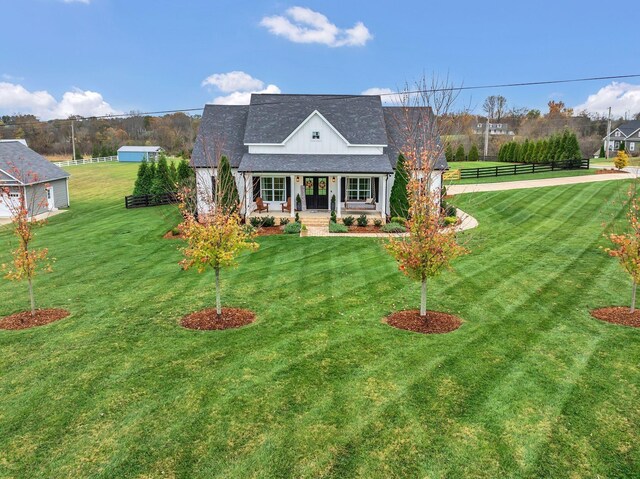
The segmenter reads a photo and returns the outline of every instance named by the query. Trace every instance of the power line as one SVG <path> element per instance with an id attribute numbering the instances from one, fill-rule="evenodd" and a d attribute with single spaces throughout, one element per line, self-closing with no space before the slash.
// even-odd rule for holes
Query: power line
<path id="1" fill-rule="evenodd" d="M 631 74 L 629 75 L 616 75 L 570 79 L 536 81 L 469 86 L 456 86 L 437 88 L 411 90 L 385 93 L 381 93 L 377 96 L 385 97 L 388 96 L 407 95 L 453 91 L 505 88 L 522 87 L 584 82 L 622 79 L 639 78 L 640 74 Z M 192 108 L 165 110 L 146 112 L 136 112 L 85 117 L 77 116 L 71 119 L 61 119 L 42 121 L 38 121 L 9 124 L 0 125 L 4 127 L 18 127 L 34 125 L 40 125 L 51 122 L 70 122 L 75 120 L 82 121 L 87 120 L 125 118 L 129 117 L 191 112 L 203 111 L 204 107 Z M 326 95 L 328 100 L 360 98 L 363 95 Z M 275 105 L 285 103 L 277 100 L 263 103 L 261 104 Z"/>

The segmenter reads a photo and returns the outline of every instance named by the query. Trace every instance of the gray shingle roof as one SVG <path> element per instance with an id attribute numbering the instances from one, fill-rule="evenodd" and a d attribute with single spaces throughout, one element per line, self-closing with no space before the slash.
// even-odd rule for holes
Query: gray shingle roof
<path id="1" fill-rule="evenodd" d="M 123 146 L 118 149 L 118 152 L 147 152 L 152 153 L 156 152 L 165 151 L 159 146 Z"/>
<path id="2" fill-rule="evenodd" d="M 253 94 L 251 98 L 251 102 L 244 139 L 244 143 L 281 143 L 310 115 L 316 110 L 326 118 L 350 144 L 360 144 L 383 145 L 387 143 L 380 96 L 316 95 Z"/>
<path id="3" fill-rule="evenodd" d="M 433 114 L 430 108 L 422 107 L 413 107 L 409 108 L 401 107 L 391 107 L 383 106 L 387 135 L 389 140 L 388 145 L 383 151 L 388 154 L 392 166 L 395 168 L 399 154 L 407 140 L 408 133 L 404 132 L 407 123 L 416 127 L 426 114 L 430 118 Z M 442 153 L 435 163 L 434 170 L 444 170 L 448 169 L 448 164 L 445 158 L 440 138 L 438 137 L 437 142 Z"/>
<path id="4" fill-rule="evenodd" d="M 200 167 L 216 166 L 218 157 L 224 155 L 229 159 L 232 168 L 238 167 L 243 155 L 247 150 L 243 141 L 249 105 L 236 106 L 224 105 L 206 105 L 204 111 L 192 155 L 193 166 Z M 215 151 L 219 147 L 219 152 Z"/>
<path id="5" fill-rule="evenodd" d="M 240 172 L 266 172 L 289 173 L 394 173 L 387 154 L 377 155 L 306 155 L 284 154 L 253 154 L 245 153 L 239 168 Z"/>
<path id="6" fill-rule="evenodd" d="M 628 136 L 633 133 L 640 128 L 640 120 L 634 120 L 632 121 L 626 122 L 619 126 L 618 129 L 626 136 Z"/>
<path id="7" fill-rule="evenodd" d="M 45 158 L 18 141 L 14 142 L 4 142 L 0 143 L 0 170 L 17 179 L 24 184 L 40 183 L 62 178 L 66 178 L 71 175 L 67 172 L 50 162 Z"/>

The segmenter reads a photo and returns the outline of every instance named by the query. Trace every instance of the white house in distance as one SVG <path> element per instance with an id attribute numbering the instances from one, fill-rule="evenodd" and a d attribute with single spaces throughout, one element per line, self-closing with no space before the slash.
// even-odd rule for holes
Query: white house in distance
<path id="1" fill-rule="evenodd" d="M 616 151 L 619 149 L 621 141 L 625 141 L 625 148 L 629 153 L 634 154 L 640 153 L 640 120 L 635 120 L 624 123 L 612 131 L 609 138 L 605 137 L 603 139 L 605 147 L 606 149 L 607 142 L 609 151 Z"/>
<path id="2" fill-rule="evenodd" d="M 403 108 L 383 106 L 379 96 L 253 94 L 249 105 L 238 106 L 220 105 L 206 105 L 191 161 L 196 169 L 200 212 L 206 211 L 208 205 L 201 198 L 210 198 L 214 179 L 217 174 L 217 159 L 223 155 L 228 158 L 246 214 L 252 214 L 259 198 L 269 207 L 269 212 L 282 212 L 281 205 L 291 199 L 290 215 L 294 217 L 296 198 L 300 194 L 303 211 L 325 212 L 329 215 L 332 197 L 335 196 L 337 216 L 366 209 L 385 217 L 389 215 L 389 198 L 399 151 L 395 145 L 403 143 L 397 119 Z M 448 167 L 443 155 L 434 166 L 431 181 L 434 190 L 441 188 L 443 171 Z M 413 112 L 431 114 L 429 110 L 413 108 Z"/>
<path id="3" fill-rule="evenodd" d="M 14 141 L 0 142 L 0 218 L 9 218 L 23 195 L 30 215 L 35 215 L 69 206 L 69 199 L 68 182 L 69 174 L 26 146 L 22 141 Z"/>

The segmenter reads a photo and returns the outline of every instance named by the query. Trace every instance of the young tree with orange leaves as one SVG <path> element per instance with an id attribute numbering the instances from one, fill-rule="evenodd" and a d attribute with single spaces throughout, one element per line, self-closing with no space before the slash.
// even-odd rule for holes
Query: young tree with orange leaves
<path id="1" fill-rule="evenodd" d="M 634 313 L 636 304 L 636 292 L 638 283 L 640 279 L 640 202 L 635 193 L 635 189 L 630 189 L 629 196 L 627 218 L 627 223 L 628 227 L 627 231 L 619 234 L 612 233 L 608 235 L 609 240 L 615 245 L 615 248 L 606 248 L 605 250 L 611 256 L 617 258 L 621 266 L 632 278 L 632 296 L 630 309 L 630 313 Z"/>
<path id="2" fill-rule="evenodd" d="M 32 247 L 36 228 L 45 224 L 45 220 L 36 220 L 30 213 L 35 205 L 29 205 L 24 188 L 18 188 L 18 202 L 10 198 L 12 191 L 10 187 L 1 187 L 0 192 L 0 202 L 5 202 L 10 212 L 15 235 L 18 239 L 18 247 L 12 251 L 12 264 L 3 264 L 2 269 L 5 274 L 4 278 L 15 281 L 27 280 L 30 301 L 31 315 L 35 317 L 36 309 L 33 285 L 33 280 L 39 271 L 50 271 L 51 267 L 47 260 L 48 252 L 47 248 L 37 249 Z M 36 202 L 34 194 L 31 201 Z"/>
<path id="3" fill-rule="evenodd" d="M 405 159 L 409 176 L 407 191 L 409 203 L 409 218 L 406 224 L 408 235 L 404 237 L 390 238 L 386 248 L 397 260 L 400 270 L 408 276 L 421 282 L 421 295 L 420 316 L 426 318 L 427 284 L 428 279 L 436 276 L 449 267 L 453 260 L 468 251 L 457 242 L 455 228 L 443 228 L 443 216 L 440 205 L 440 196 L 441 186 L 436 181 L 438 173 L 434 174 L 435 165 L 444 158 L 444 150 L 440 138 L 446 133 L 439 119 L 446 114 L 453 105 L 458 91 L 450 85 L 447 79 L 441 80 L 434 76 L 429 83 L 423 78 L 412 93 L 407 87 L 400 95 L 403 100 L 403 105 L 399 117 L 395 119 L 404 132 L 403 145 L 399 145 L 401 152 Z"/>

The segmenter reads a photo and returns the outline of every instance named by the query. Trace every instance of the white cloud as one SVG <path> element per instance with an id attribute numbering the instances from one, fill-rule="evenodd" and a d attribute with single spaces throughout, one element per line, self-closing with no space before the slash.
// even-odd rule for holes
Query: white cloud
<path id="1" fill-rule="evenodd" d="M 66 118 L 71 115 L 90 116 L 97 116 L 122 113 L 113 108 L 105 101 L 100 93 L 76 89 L 64 93 L 62 99 L 59 103 L 48 91 L 29 91 L 21 85 L 7 82 L 0 82 L 0 111 L 9 114 L 19 113 L 32 114 L 43 120 Z"/>
<path id="2" fill-rule="evenodd" d="M 260 24 L 268 29 L 271 34 L 284 37 L 295 43 L 319 43 L 333 47 L 352 46 L 363 46 L 374 37 L 362 22 L 357 22 L 352 28 L 340 29 L 324 15 L 305 7 L 294 6 L 286 10 L 285 15 L 266 16 L 261 20 Z"/>
<path id="3" fill-rule="evenodd" d="M 366 90 L 361 93 L 363 95 L 381 95 L 381 99 L 383 103 L 388 104 L 402 104 L 402 95 L 395 91 L 389 88 L 372 87 Z"/>
<path id="4" fill-rule="evenodd" d="M 252 93 L 258 93 L 281 94 L 280 88 L 272 84 L 265 86 L 264 82 L 242 71 L 234 71 L 226 73 L 220 73 L 214 74 L 208 77 L 202 82 L 202 86 L 212 86 L 228 95 L 218 96 L 213 100 L 213 104 L 234 105 L 238 105 L 249 104 Z"/>
<path id="5" fill-rule="evenodd" d="M 574 107 L 575 112 L 586 110 L 590 112 L 604 114 L 608 113 L 608 108 L 611 107 L 613 116 L 624 116 L 626 111 L 632 114 L 640 112 L 640 85 L 636 85 L 625 83 L 612 82 L 611 84 L 602 88 L 596 93 L 588 96 L 587 100 L 583 103 Z"/>
<path id="6" fill-rule="evenodd" d="M 206 86 L 209 85 L 217 87 L 222 92 L 247 91 L 260 89 L 264 87 L 264 83 L 260 80 L 254 78 L 245 72 L 239 71 L 233 71 L 228 73 L 220 73 L 211 75 L 202 82 L 202 86 Z"/>

